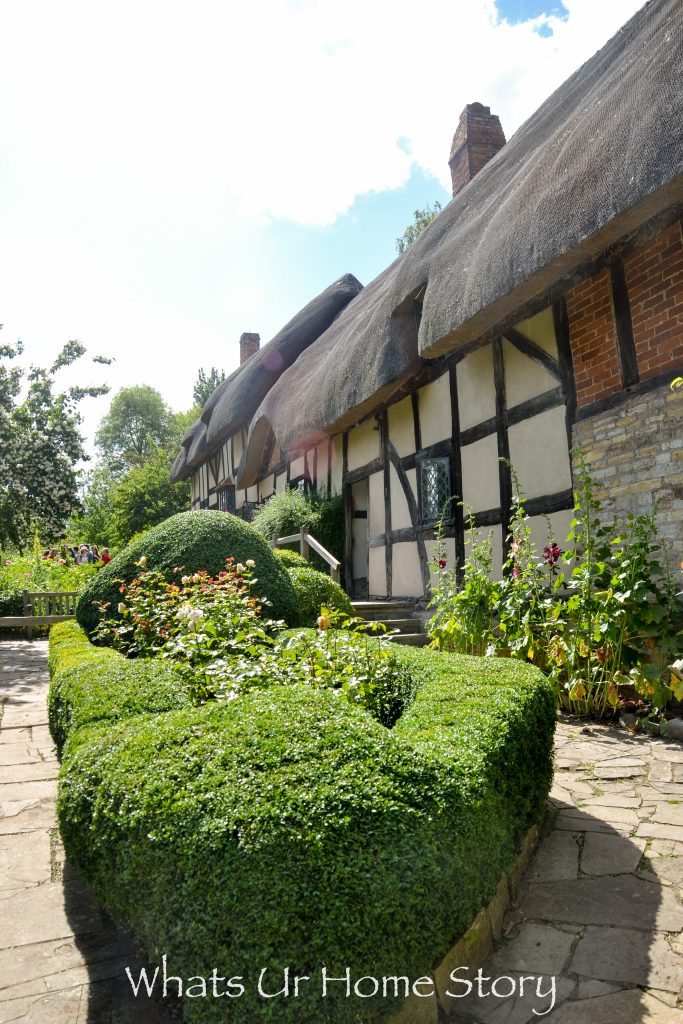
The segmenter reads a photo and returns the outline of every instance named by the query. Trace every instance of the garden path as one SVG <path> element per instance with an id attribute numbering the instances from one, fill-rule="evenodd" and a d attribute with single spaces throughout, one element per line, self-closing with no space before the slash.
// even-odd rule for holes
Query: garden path
<path id="1" fill-rule="evenodd" d="M 128 940 L 95 904 L 86 888 L 65 859 L 56 822 L 55 805 L 58 764 L 47 724 L 46 697 L 48 685 L 46 641 L 1 640 L 0 657 L 0 727 L 0 1024 L 168 1024 L 172 1021 L 147 1000 L 136 1003 L 123 970 L 139 964 Z"/>
<path id="2" fill-rule="evenodd" d="M 503 937 L 484 964 L 483 975 L 491 979 L 543 974 L 543 992 L 551 975 L 556 976 L 556 1008 L 544 1016 L 535 1015 L 550 1007 L 550 999 L 538 1000 L 533 982 L 529 998 L 509 998 L 473 995 L 454 1001 L 457 1024 L 527 1024 L 546 1020 L 556 1024 L 683 1024 L 683 743 L 630 734 L 623 729 L 566 719 L 559 722 L 556 734 L 556 771 L 546 832 L 503 923 Z M 500 984 L 501 993 L 508 991 L 508 983 Z M 490 990 L 490 980 L 481 991 Z"/>
<path id="3" fill-rule="evenodd" d="M 505 920 L 504 936 L 482 970 L 488 978 L 518 978 L 522 973 L 557 977 L 557 1007 L 544 1017 L 533 1013 L 546 1008 L 531 989 L 531 998 L 475 998 L 453 1000 L 454 1021 L 481 1024 L 524 1024 L 545 1019 L 555 1024 L 683 1024 L 683 901 L 683 744 L 651 739 L 604 726 L 566 721 L 559 723 L 556 740 L 556 780 L 551 796 L 552 815 L 544 838 Z M 112 925 L 64 858 L 55 819 L 57 762 L 48 730 L 45 699 L 48 685 L 46 642 L 0 641 L 0 702 L 5 701 L 0 737 L 0 1024 L 170 1024 L 171 1019 L 147 1001 L 136 1003 L 124 974 L 124 967 L 138 965 L 126 936 Z"/>

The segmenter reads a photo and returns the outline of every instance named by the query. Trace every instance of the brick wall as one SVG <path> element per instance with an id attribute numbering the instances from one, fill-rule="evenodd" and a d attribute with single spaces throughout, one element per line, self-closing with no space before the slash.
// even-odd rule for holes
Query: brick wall
<path id="1" fill-rule="evenodd" d="M 680 221 L 676 221 L 624 260 L 640 379 L 644 380 L 666 370 L 683 367 L 683 243 Z"/>
<path id="2" fill-rule="evenodd" d="M 572 289 L 566 297 L 569 320 L 569 327 L 576 384 L 577 404 L 580 408 L 621 390 L 621 373 L 617 347 L 616 333 L 611 296 L 609 272 L 605 269 Z"/>
<path id="3" fill-rule="evenodd" d="M 660 537 L 670 543 L 669 549 L 676 568 L 683 552 L 683 390 L 674 393 L 665 385 L 648 394 L 628 397 L 617 409 L 597 414 L 574 424 L 573 443 L 585 451 L 590 471 L 606 509 L 621 524 L 629 512 L 638 513 L 650 511 L 656 498 L 660 503 L 657 516 Z"/>

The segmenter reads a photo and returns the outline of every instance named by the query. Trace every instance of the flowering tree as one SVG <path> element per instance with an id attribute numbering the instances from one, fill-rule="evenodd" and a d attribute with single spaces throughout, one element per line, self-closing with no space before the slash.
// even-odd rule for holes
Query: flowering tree
<path id="1" fill-rule="evenodd" d="M 106 386 L 73 386 L 62 392 L 55 392 L 55 373 L 84 355 L 86 349 L 77 341 L 68 341 L 49 369 L 32 367 L 28 370 L 11 362 L 24 350 L 21 343 L 0 345 L 0 545 L 14 544 L 22 551 L 30 541 L 37 526 L 50 541 L 63 535 L 68 518 L 78 506 L 76 463 L 87 458 L 79 430 L 80 419 L 78 404 L 86 396 L 94 397 L 108 392 Z"/>

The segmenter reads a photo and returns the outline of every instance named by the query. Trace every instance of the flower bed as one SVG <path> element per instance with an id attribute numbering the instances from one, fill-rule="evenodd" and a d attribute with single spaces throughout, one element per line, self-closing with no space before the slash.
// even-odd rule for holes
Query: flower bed
<path id="1" fill-rule="evenodd" d="M 364 708 L 339 698 L 338 690 L 276 684 L 199 707 L 161 708 L 152 677 L 123 715 L 116 691 L 107 696 L 106 679 L 123 671 L 119 653 L 93 646 L 71 626 L 53 628 L 51 640 L 51 724 L 60 743 L 68 733 L 60 779 L 59 819 L 66 850 L 112 916 L 132 927 L 144 951 L 156 964 L 165 953 L 172 973 L 182 977 L 241 976 L 246 990 L 237 998 L 186 998 L 184 1019 L 204 1024 L 266 1021 L 337 1024 L 384 1019 L 398 1010 L 393 998 L 346 999 L 341 984 L 322 1001 L 319 980 L 323 967 L 339 976 L 349 966 L 355 976 L 426 975 L 495 893 L 502 872 L 510 868 L 524 833 L 540 815 L 550 785 L 554 706 L 551 689 L 538 669 L 509 660 L 481 659 L 399 647 L 394 655 L 414 682 L 413 696 L 392 730 L 385 728 Z M 285 967 L 319 982 L 303 987 L 297 999 L 260 999 L 255 986 L 262 968 L 273 983 Z M 179 682 L 178 705 L 186 699 Z"/>

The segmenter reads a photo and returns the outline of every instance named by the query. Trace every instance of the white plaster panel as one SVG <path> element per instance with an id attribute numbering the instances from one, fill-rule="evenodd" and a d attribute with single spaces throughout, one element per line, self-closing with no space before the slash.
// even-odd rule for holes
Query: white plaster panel
<path id="1" fill-rule="evenodd" d="M 269 498 L 274 492 L 274 477 L 270 475 L 263 480 L 259 482 L 258 486 L 259 500 L 263 500 Z"/>
<path id="2" fill-rule="evenodd" d="M 417 546 L 415 542 L 393 544 L 392 555 L 392 596 L 421 596 L 423 592 L 421 572 Z"/>
<path id="3" fill-rule="evenodd" d="M 290 462 L 289 471 L 290 469 L 290 480 L 294 479 L 304 474 L 304 457 L 303 455 L 296 458 Z"/>
<path id="4" fill-rule="evenodd" d="M 333 438 L 332 453 L 332 473 L 331 477 L 332 493 L 340 493 L 342 489 L 343 463 L 343 440 L 342 435 L 338 435 Z"/>
<path id="5" fill-rule="evenodd" d="M 476 512 L 498 507 L 500 503 L 499 472 L 497 437 L 493 434 L 461 448 L 461 455 L 463 490 L 463 499 Z"/>
<path id="6" fill-rule="evenodd" d="M 460 429 L 464 430 L 488 419 L 495 415 L 495 393 L 494 384 L 492 346 L 489 344 L 470 353 L 458 364 L 456 368 Z"/>
<path id="7" fill-rule="evenodd" d="M 258 485 L 253 485 L 247 489 L 247 500 L 251 502 L 258 502 Z"/>
<path id="8" fill-rule="evenodd" d="M 540 346 L 550 355 L 557 359 L 558 352 L 552 313 L 552 307 L 548 308 L 520 323 L 515 325 L 516 329 L 526 337 Z"/>
<path id="9" fill-rule="evenodd" d="M 559 492 L 571 486 L 571 474 L 568 448 L 564 406 L 559 406 L 510 427 L 508 432 L 511 462 L 519 479 L 522 492 L 528 498 Z"/>
<path id="10" fill-rule="evenodd" d="M 401 458 L 415 452 L 415 438 L 412 400 L 408 397 L 388 408 L 389 438 Z"/>
<path id="11" fill-rule="evenodd" d="M 383 472 L 373 473 L 369 478 L 369 510 L 368 515 L 369 537 L 376 536 L 385 532 L 384 495 L 384 476 Z"/>
<path id="12" fill-rule="evenodd" d="M 275 493 L 282 493 L 286 488 L 286 473 L 281 473 L 276 475 L 275 484 Z"/>
<path id="13" fill-rule="evenodd" d="M 417 469 L 408 469 L 406 473 L 412 492 L 416 502 L 417 502 Z"/>
<path id="14" fill-rule="evenodd" d="M 386 581 L 385 548 L 384 545 L 379 547 L 371 547 L 369 550 L 369 594 L 375 596 L 386 596 L 387 592 Z"/>
<path id="15" fill-rule="evenodd" d="M 556 542 L 563 551 L 572 546 L 567 544 L 566 540 L 574 513 L 571 509 L 549 514 L 547 518 L 542 516 L 532 517 L 529 522 L 531 529 L 532 540 L 537 548 L 539 561 L 543 556 L 543 551 L 548 542 L 548 519 L 550 523 L 550 539 Z M 558 568 L 568 577 L 572 568 L 560 558 L 557 564 Z"/>
<path id="16" fill-rule="evenodd" d="M 433 564 L 437 555 L 437 542 L 434 540 L 427 540 L 425 544 L 426 548 L 431 581 L 434 582 L 436 578 L 436 571 Z M 443 543 L 445 550 L 446 567 L 449 571 L 455 568 L 455 538 L 444 538 Z"/>
<path id="17" fill-rule="evenodd" d="M 391 465 L 390 472 L 391 518 L 392 531 L 413 526 L 409 509 L 404 490 L 395 468 Z"/>
<path id="18" fill-rule="evenodd" d="M 316 488 L 319 493 L 326 492 L 327 488 L 328 447 L 327 441 L 319 445 L 317 449 L 317 461 L 316 465 L 317 471 Z"/>
<path id="19" fill-rule="evenodd" d="M 419 390 L 419 412 L 422 448 L 427 447 L 437 442 L 451 437 L 452 431 L 452 422 L 450 396 L 450 380 L 448 371 Z"/>
<path id="20" fill-rule="evenodd" d="M 506 339 L 503 344 L 505 379 L 506 402 L 508 409 L 558 386 L 559 381 L 537 362 L 521 352 Z"/>
<path id="21" fill-rule="evenodd" d="M 502 549 L 502 527 L 499 525 L 491 527 L 483 527 L 475 529 L 474 532 L 476 543 L 479 544 L 486 540 L 487 536 L 491 535 L 492 551 L 492 579 L 500 579 L 502 576 L 503 554 Z M 466 529 L 465 534 L 465 551 L 467 559 L 471 551 L 470 531 Z"/>
<path id="22" fill-rule="evenodd" d="M 371 417 L 349 431 L 348 442 L 348 466 L 349 470 L 357 469 L 379 457 L 379 432 L 375 418 Z"/>
<path id="23" fill-rule="evenodd" d="M 241 434 L 234 435 L 234 459 L 233 474 L 239 466 L 243 449 L 243 444 Z"/>

